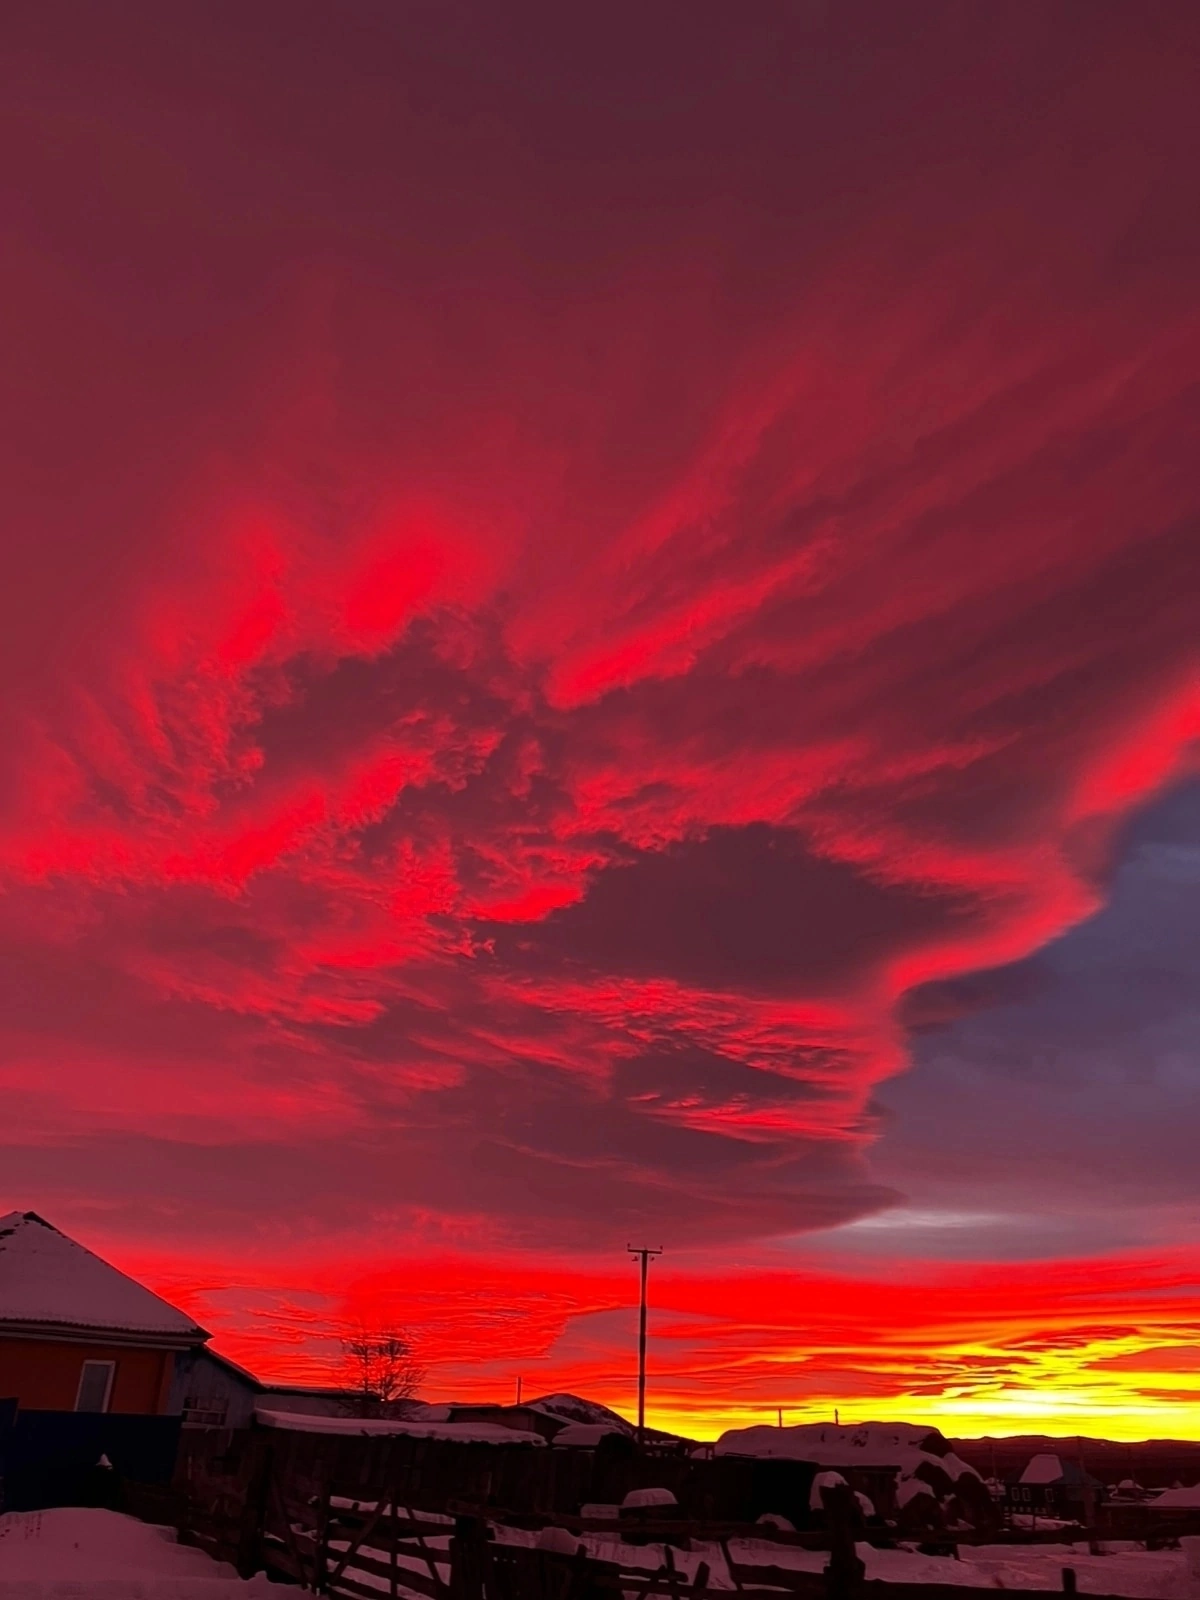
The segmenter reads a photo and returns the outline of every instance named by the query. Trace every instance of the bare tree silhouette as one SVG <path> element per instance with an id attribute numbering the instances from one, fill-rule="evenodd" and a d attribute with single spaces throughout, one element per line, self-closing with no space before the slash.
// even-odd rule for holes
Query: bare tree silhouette
<path id="1" fill-rule="evenodd" d="M 376 1327 L 361 1323 L 342 1337 L 342 1371 L 348 1391 L 343 1407 L 347 1414 L 367 1418 L 384 1418 L 396 1415 L 402 1402 L 415 1397 L 425 1376 L 425 1369 L 416 1357 L 412 1340 L 406 1330 L 392 1325 Z"/>

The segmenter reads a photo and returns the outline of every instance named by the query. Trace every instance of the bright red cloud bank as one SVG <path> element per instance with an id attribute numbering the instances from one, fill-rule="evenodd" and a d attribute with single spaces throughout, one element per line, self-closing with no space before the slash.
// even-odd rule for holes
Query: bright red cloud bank
<path id="1" fill-rule="evenodd" d="M 1017 1390 L 1046 1392 L 1048 1369 L 1012 1352 L 1030 1329 L 1120 1356 L 1194 1332 L 1159 1310 L 1163 1262 L 985 1271 L 978 1286 L 928 1268 L 911 1289 L 779 1271 L 772 1243 L 867 1217 L 900 1198 L 870 1175 L 874 1088 L 907 1060 L 898 1004 L 920 985 L 1020 959 L 1100 906 L 1117 823 L 1190 763 L 1200 728 L 1195 656 L 1200 336 L 1189 159 L 1196 18 L 1185 7 L 964 17 L 951 6 L 850 18 L 803 6 L 760 29 L 714 7 L 677 29 L 633 13 L 596 24 L 546 9 L 526 31 L 468 6 L 421 19 L 368 5 L 352 37 L 320 17 L 132 17 L 115 31 L 81 8 L 66 31 L 32 9 L 18 20 L 5 102 L 17 149 L 1 304 L 8 370 L 0 829 L 4 1158 L 11 1197 L 198 1291 L 197 1307 L 264 1367 L 294 1354 L 276 1309 L 225 1317 L 215 1290 L 252 1251 L 261 1283 L 322 1319 L 379 1298 L 422 1327 L 445 1384 L 471 1387 L 462 1297 L 558 1385 L 618 1397 L 627 1284 L 610 1262 L 633 1232 L 690 1254 L 670 1283 L 671 1417 L 709 1419 L 764 1402 L 952 1405 L 965 1362 L 1007 1362 Z M 969 1417 L 1014 1420 L 1001 1390 L 985 1389 Z M 729 1281 L 699 1259 L 720 1248 L 749 1263 Z M 734 1282 L 745 1317 L 712 1316 Z M 1080 1298 L 1055 1311 L 1066 1269 Z"/>

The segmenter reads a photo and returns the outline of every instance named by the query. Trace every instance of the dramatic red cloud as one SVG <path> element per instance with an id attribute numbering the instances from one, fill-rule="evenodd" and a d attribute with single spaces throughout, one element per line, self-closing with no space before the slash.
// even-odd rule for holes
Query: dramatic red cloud
<path id="1" fill-rule="evenodd" d="M 921 988 L 1022 959 L 1102 906 L 1123 819 L 1193 765 L 1200 723 L 1196 635 L 1200 326 L 1193 299 L 1200 235 L 1189 207 L 1198 19 L 1188 7 L 997 9 L 795 6 L 753 23 L 726 7 L 692 8 L 684 27 L 628 8 L 599 21 L 538 4 L 524 21 L 458 0 L 427 14 L 366 3 L 352 33 L 319 14 L 91 13 L 17 9 L 3 95 L 10 169 L 1 306 L 7 374 L 0 776 L 0 1068 L 9 1199 L 125 1244 L 217 1263 L 252 1239 L 289 1259 L 309 1240 L 322 1307 L 341 1306 L 322 1256 L 329 1238 L 377 1236 L 427 1278 L 443 1247 L 501 1253 L 507 1323 L 539 1322 L 548 1251 L 610 1251 L 646 1230 L 675 1249 L 758 1248 L 883 1213 L 903 1196 L 871 1169 L 876 1086 L 904 1069 Z M 728 1329 L 738 1361 L 694 1369 L 751 1403 L 796 1331 L 770 1319 Z M 804 1283 L 763 1272 L 737 1291 L 812 1322 Z M 994 1288 L 963 1338 L 991 1349 L 1012 1333 Z M 896 1362 L 919 1378 L 918 1315 L 895 1298 Z M 722 1409 L 683 1384 L 672 1415 Z M 603 1387 L 603 1360 L 554 1368 Z M 1132 1274 L 1130 1326 L 1153 1323 Z M 599 1311 L 626 1293 L 599 1275 Z"/>

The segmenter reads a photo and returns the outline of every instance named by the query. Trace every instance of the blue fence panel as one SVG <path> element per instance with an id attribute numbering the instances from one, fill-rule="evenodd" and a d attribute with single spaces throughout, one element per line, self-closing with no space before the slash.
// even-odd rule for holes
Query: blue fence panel
<path id="1" fill-rule="evenodd" d="M 5 1428 L 0 1419 L 0 1461 L 4 1509 L 21 1510 L 42 1509 L 57 1505 L 120 1505 L 123 1480 L 165 1485 L 172 1480 L 181 1426 L 179 1417 L 20 1410 Z M 110 1465 L 100 1466 L 103 1457 Z"/>

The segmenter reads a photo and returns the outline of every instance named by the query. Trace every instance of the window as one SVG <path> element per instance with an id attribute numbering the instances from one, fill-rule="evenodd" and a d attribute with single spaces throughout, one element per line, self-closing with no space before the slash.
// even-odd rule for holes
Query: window
<path id="1" fill-rule="evenodd" d="M 228 1398 L 220 1396 L 188 1395 L 183 1402 L 182 1422 L 184 1426 L 221 1428 L 225 1426 L 228 1413 Z"/>
<path id="2" fill-rule="evenodd" d="M 116 1362 L 111 1361 L 83 1361 L 75 1408 L 76 1412 L 104 1412 L 108 1410 L 115 1372 Z"/>

